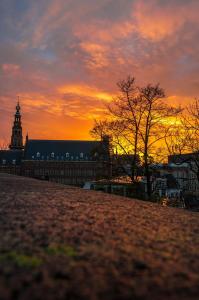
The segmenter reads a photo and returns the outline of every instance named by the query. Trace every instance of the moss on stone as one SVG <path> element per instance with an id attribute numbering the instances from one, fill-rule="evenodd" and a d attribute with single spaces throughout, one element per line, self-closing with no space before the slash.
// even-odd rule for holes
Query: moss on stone
<path id="1" fill-rule="evenodd" d="M 0 255 L 0 262 L 11 262 L 15 264 L 19 267 L 33 268 L 36 267 L 40 266 L 42 263 L 42 259 L 35 256 L 33 256 L 22 254 L 17 253 L 17 252 L 12 251 L 7 253 L 1 254 Z"/>
<path id="2" fill-rule="evenodd" d="M 66 245 L 54 245 L 47 247 L 45 250 L 47 254 L 52 255 L 64 255 L 70 257 L 75 257 L 77 255 L 75 249 L 73 247 Z"/>

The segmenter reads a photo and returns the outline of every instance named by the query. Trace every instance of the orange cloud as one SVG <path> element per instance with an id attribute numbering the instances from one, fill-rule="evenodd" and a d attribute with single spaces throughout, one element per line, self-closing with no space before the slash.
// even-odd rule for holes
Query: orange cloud
<path id="1" fill-rule="evenodd" d="M 2 67 L 3 72 L 7 74 L 8 75 L 14 75 L 18 74 L 20 70 L 20 66 L 16 64 L 3 64 Z"/>
<path id="2" fill-rule="evenodd" d="M 58 92 L 62 94 L 71 94 L 79 96 L 94 98 L 98 100 L 100 100 L 107 101 L 107 102 L 112 100 L 113 95 L 110 94 L 99 90 L 99 89 L 85 85 L 65 85 L 58 88 Z"/>
<path id="3" fill-rule="evenodd" d="M 158 0 L 154 0 L 148 1 L 141 0 L 136 2 L 134 8 L 133 14 L 135 18 L 136 22 L 137 31 L 145 38 L 150 39 L 154 41 L 159 41 L 166 37 L 170 36 L 176 32 L 188 21 L 195 22 L 199 21 L 197 12 L 198 8 L 197 3 L 194 11 L 193 3 L 189 3 L 188 1 L 182 5 L 178 5 L 167 3 L 160 5 Z"/>
<path id="4" fill-rule="evenodd" d="M 193 97 L 188 97 L 177 95 L 171 95 L 167 97 L 168 102 L 171 106 L 172 105 L 176 106 L 184 104 L 183 105 L 184 108 L 186 106 L 193 101 Z"/>
<path id="5" fill-rule="evenodd" d="M 77 26 L 74 26 L 74 35 L 81 39 L 81 40 L 85 41 L 92 43 L 98 41 L 98 43 L 105 43 L 109 44 L 114 41 L 126 38 L 133 32 L 135 31 L 135 23 L 134 25 L 133 20 L 132 18 L 128 21 L 123 21 L 115 23 L 107 22 L 109 21 L 103 22 L 94 23 L 86 24 L 81 24 L 81 27 Z"/>
<path id="6" fill-rule="evenodd" d="M 83 50 L 90 54 L 91 58 L 89 57 L 86 62 L 88 67 L 92 69 L 95 68 L 99 68 L 108 67 L 109 63 L 109 61 L 107 57 L 108 48 L 104 46 L 95 43 L 83 42 L 80 45 Z"/>

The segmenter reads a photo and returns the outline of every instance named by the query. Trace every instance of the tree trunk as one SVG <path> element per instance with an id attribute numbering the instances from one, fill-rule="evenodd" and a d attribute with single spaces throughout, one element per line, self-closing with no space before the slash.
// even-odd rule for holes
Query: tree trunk
<path id="1" fill-rule="evenodd" d="M 145 153 L 144 158 L 144 166 L 145 172 L 144 174 L 146 179 L 147 191 L 147 200 L 150 200 L 151 196 L 151 188 L 150 173 L 149 166 L 148 162 L 147 153 Z"/>

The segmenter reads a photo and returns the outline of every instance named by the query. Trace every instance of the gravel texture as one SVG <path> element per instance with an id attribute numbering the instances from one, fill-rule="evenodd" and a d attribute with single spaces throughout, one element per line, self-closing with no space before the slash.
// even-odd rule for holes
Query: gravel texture
<path id="1" fill-rule="evenodd" d="M 25 300 L 38 299 L 46 300 L 63 299 L 70 300 L 75 299 L 96 300 L 145 299 L 160 300 L 187 299 L 198 299 L 199 295 L 199 214 L 181 209 L 164 207 L 155 204 L 92 191 L 87 191 L 77 188 L 10 175 L 0 174 L 0 300 L 15 299 Z"/>

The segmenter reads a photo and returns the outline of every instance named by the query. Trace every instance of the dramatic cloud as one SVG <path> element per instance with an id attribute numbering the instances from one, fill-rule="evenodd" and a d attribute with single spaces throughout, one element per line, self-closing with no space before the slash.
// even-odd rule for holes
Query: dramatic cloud
<path id="1" fill-rule="evenodd" d="M 28 131 L 30 137 L 84 139 L 90 138 L 89 133 L 94 118 L 102 118 L 104 111 L 104 104 L 110 101 L 117 91 L 116 82 L 130 74 L 135 76 L 139 84 L 159 82 L 165 90 L 170 102 L 185 105 L 193 98 L 199 96 L 199 81 L 198 77 L 199 69 L 199 21 L 198 16 L 199 4 L 197 0 L 188 1 L 184 0 L 103 0 L 99 1 L 87 0 L 42 0 L 38 1 L 16 0 L 1 0 L 0 5 L 0 113 L 0 139 L 4 140 L 10 136 L 11 124 L 18 94 L 22 105 L 24 134 Z"/>
<path id="2" fill-rule="evenodd" d="M 153 0 L 147 1 L 141 0 L 135 2 L 134 11 L 135 18 L 138 32 L 145 38 L 151 39 L 155 42 L 171 36 L 177 33 L 181 30 L 183 26 L 187 26 L 187 23 L 192 23 L 193 26 L 199 24 L 198 13 L 197 15 L 198 6 L 197 1 L 173 1 L 169 0 L 167 1 Z"/>

